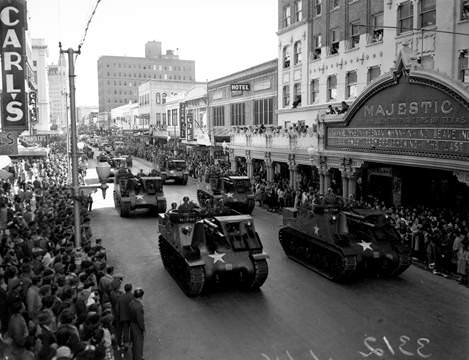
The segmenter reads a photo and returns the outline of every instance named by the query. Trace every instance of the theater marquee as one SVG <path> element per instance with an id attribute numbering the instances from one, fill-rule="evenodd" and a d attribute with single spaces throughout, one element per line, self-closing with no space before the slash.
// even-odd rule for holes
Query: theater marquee
<path id="1" fill-rule="evenodd" d="M 341 150 L 416 156 L 465 160 L 469 160 L 469 105 L 466 99 L 436 81 L 403 73 L 395 74 L 395 78 L 381 84 L 362 97 L 353 105 L 342 124 L 331 124 L 326 127 L 326 150 Z"/>
<path id="2" fill-rule="evenodd" d="M 18 131 L 22 131 L 28 128 L 27 120 L 28 112 L 28 98 L 25 89 L 25 38 L 26 16 L 26 2 L 23 0 L 12 0 L 10 1 L 2 1 L 0 5 L 0 36 L 1 48 L 0 52 L 2 60 L 2 106 L 1 104 L 2 128 L 3 131 L 13 130 Z"/>

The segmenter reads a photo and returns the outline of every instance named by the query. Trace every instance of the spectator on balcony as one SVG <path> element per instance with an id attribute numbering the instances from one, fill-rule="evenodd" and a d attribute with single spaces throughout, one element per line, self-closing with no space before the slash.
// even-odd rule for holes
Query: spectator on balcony
<path id="1" fill-rule="evenodd" d="M 349 107 L 349 105 L 344 101 L 342 101 L 341 106 L 342 106 L 338 113 L 341 114 L 346 113 L 348 111 Z"/>
<path id="2" fill-rule="evenodd" d="M 336 112 L 332 106 L 333 105 L 328 105 L 328 109 L 326 113 L 327 114 L 336 114 Z"/>

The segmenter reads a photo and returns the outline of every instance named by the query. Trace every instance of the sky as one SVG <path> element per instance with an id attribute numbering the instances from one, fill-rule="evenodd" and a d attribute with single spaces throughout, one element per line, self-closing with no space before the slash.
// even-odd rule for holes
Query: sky
<path id="1" fill-rule="evenodd" d="M 277 0 L 101 0 L 91 24 L 84 45 L 76 63 L 77 106 L 98 105 L 97 60 L 102 55 L 144 56 L 144 46 L 147 41 L 156 40 L 162 42 L 163 52 L 167 49 L 177 49 L 181 59 L 195 60 L 196 81 L 212 80 L 273 59 L 277 57 Z M 28 26 L 31 38 L 44 38 L 48 45 L 49 63 L 57 63 L 59 52 L 58 44 L 61 40 L 63 48 L 77 48 L 83 36 L 86 24 L 97 0 L 28 0 Z"/>

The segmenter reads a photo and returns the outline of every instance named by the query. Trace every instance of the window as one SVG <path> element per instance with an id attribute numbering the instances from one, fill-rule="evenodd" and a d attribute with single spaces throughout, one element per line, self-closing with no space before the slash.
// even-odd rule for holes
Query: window
<path id="1" fill-rule="evenodd" d="M 283 103 L 283 107 L 288 107 L 290 104 L 290 90 L 289 85 L 285 85 L 284 87 L 283 85 L 283 90 L 282 94 L 283 98 L 282 105 Z"/>
<path id="2" fill-rule="evenodd" d="M 162 122 L 164 127 L 166 127 L 166 113 L 162 113 Z"/>
<path id="3" fill-rule="evenodd" d="M 420 12 L 419 16 L 420 20 L 420 27 L 424 27 L 431 26 L 436 24 L 436 0 L 421 0 L 420 3 Z"/>
<path id="4" fill-rule="evenodd" d="M 172 109 L 172 124 L 173 126 L 177 126 L 178 124 L 178 109 Z"/>
<path id="5" fill-rule="evenodd" d="M 294 100 L 292 106 L 294 108 L 301 106 L 301 83 L 296 83 L 294 84 L 293 93 L 293 98 Z"/>
<path id="6" fill-rule="evenodd" d="M 245 125 L 245 103 L 237 103 L 235 104 L 231 104 L 231 125 L 234 126 L 241 125 Z"/>
<path id="7" fill-rule="evenodd" d="M 283 68 L 289 68 L 290 66 L 290 47 L 291 46 L 287 45 L 283 48 Z"/>
<path id="8" fill-rule="evenodd" d="M 460 19 L 463 20 L 469 20 L 469 0 L 461 0 L 461 14 Z"/>
<path id="9" fill-rule="evenodd" d="M 322 0 L 315 0 L 315 15 L 317 16 L 321 15 L 322 9 Z"/>
<path id="10" fill-rule="evenodd" d="M 327 101 L 332 101 L 336 100 L 337 96 L 337 80 L 336 75 L 330 75 L 327 79 Z"/>
<path id="11" fill-rule="evenodd" d="M 172 125 L 171 120 L 171 110 L 167 110 L 167 116 L 168 122 L 168 126 L 171 125 Z"/>
<path id="12" fill-rule="evenodd" d="M 355 21 L 351 23 L 350 24 L 350 37 L 349 44 L 350 48 L 356 48 L 359 46 L 360 36 L 360 30 L 359 21 Z"/>
<path id="13" fill-rule="evenodd" d="M 330 55 L 333 55 L 338 53 L 339 49 L 339 33 L 338 29 L 332 29 L 331 32 L 331 38 Z"/>
<path id="14" fill-rule="evenodd" d="M 156 93 L 156 97 L 155 101 L 156 99 L 156 104 L 160 104 L 161 102 L 161 98 L 160 93 Z"/>
<path id="15" fill-rule="evenodd" d="M 459 74 L 460 72 L 459 80 L 467 84 L 469 84 L 469 50 L 467 49 L 462 51 L 461 51 L 458 59 L 459 65 Z"/>
<path id="16" fill-rule="evenodd" d="M 263 124 L 265 125 L 269 125 L 273 124 L 273 99 L 272 98 L 268 99 L 254 100 L 254 124 L 259 125 Z"/>
<path id="17" fill-rule="evenodd" d="M 373 66 L 368 68 L 367 79 L 367 84 L 368 84 L 376 79 L 380 76 L 380 67 L 378 66 Z"/>
<path id="18" fill-rule="evenodd" d="M 296 41 L 294 45 L 294 63 L 295 65 L 301 63 L 301 54 L 302 50 L 301 45 L 301 41 Z"/>
<path id="19" fill-rule="evenodd" d="M 162 93 L 162 104 L 165 104 L 166 102 L 167 94 L 166 93 Z"/>
<path id="20" fill-rule="evenodd" d="M 403 32 L 410 31 L 412 30 L 413 26 L 413 5 L 411 1 L 404 1 L 398 8 L 398 26 L 397 33 L 399 34 Z"/>
<path id="21" fill-rule="evenodd" d="M 295 21 L 298 22 L 302 21 L 302 0 L 297 0 L 295 4 Z"/>
<path id="22" fill-rule="evenodd" d="M 224 116 L 224 106 L 213 107 L 213 126 L 223 126 L 225 125 Z"/>
<path id="23" fill-rule="evenodd" d="M 313 79 L 311 82 L 311 96 L 310 103 L 313 104 L 319 101 L 319 79 Z"/>
<path id="24" fill-rule="evenodd" d="M 356 71 L 351 71 L 346 74 L 346 98 L 352 98 L 357 96 L 358 94 L 357 75 Z"/>
<path id="25" fill-rule="evenodd" d="M 371 26 L 371 31 L 369 34 L 369 42 L 372 43 L 377 42 L 381 42 L 383 39 L 383 12 L 372 15 L 371 20 L 372 28 Z"/>
<path id="26" fill-rule="evenodd" d="M 291 25 L 291 10 L 290 6 L 285 6 L 283 9 L 283 27 L 287 27 Z"/>
<path id="27" fill-rule="evenodd" d="M 313 52 L 312 54 L 313 60 L 320 59 L 321 55 L 322 42 L 322 38 L 321 34 L 320 34 L 313 36 Z"/>

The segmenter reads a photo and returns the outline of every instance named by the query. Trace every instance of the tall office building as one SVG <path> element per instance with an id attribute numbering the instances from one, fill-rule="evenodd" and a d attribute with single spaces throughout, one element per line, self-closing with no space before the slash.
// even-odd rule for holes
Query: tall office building
<path id="1" fill-rule="evenodd" d="M 49 93 L 47 69 L 47 64 L 48 48 L 44 39 L 32 39 L 32 70 L 37 81 L 38 90 L 37 95 L 38 121 L 33 124 L 34 131 L 39 133 L 50 131 L 50 112 Z"/>
<path id="2" fill-rule="evenodd" d="M 49 100 L 50 98 L 50 110 L 51 126 L 58 129 L 63 130 L 66 128 L 67 124 L 68 83 L 67 72 L 67 67 L 63 53 L 59 57 L 58 64 L 52 64 L 48 66 Z"/>
<path id="3" fill-rule="evenodd" d="M 142 84 L 151 80 L 157 80 L 193 83 L 195 80 L 195 62 L 192 60 L 181 60 L 177 54 L 172 50 L 167 50 L 163 55 L 161 42 L 155 41 L 146 42 L 145 49 L 145 57 L 109 56 L 103 56 L 98 59 L 98 78 L 99 100 L 99 112 L 107 112 L 116 107 L 132 102 L 138 102 L 138 87 Z"/>

